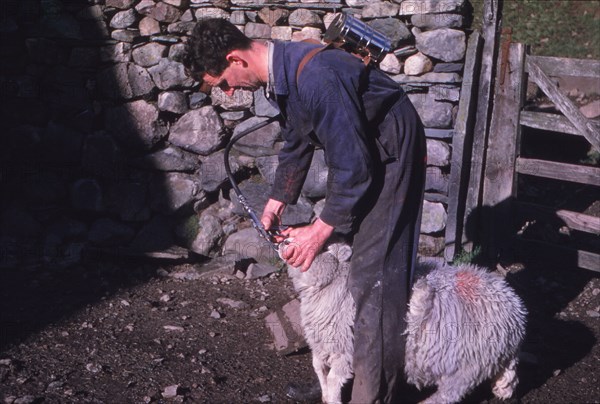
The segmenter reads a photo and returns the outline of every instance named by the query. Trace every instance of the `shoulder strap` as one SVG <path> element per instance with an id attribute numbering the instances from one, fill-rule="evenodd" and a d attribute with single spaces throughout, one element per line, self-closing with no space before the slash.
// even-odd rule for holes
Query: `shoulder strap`
<path id="1" fill-rule="evenodd" d="M 298 82 L 298 80 L 305 66 L 315 55 L 324 50 L 331 47 L 331 44 L 328 44 L 328 45 L 315 48 L 308 52 L 299 63 L 298 68 L 296 74 L 296 85 Z"/>

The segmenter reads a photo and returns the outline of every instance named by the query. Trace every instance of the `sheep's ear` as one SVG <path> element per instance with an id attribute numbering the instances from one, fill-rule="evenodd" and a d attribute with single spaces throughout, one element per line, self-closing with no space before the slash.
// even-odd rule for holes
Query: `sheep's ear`
<path id="1" fill-rule="evenodd" d="M 332 253 L 336 257 L 339 262 L 344 262 L 349 261 L 352 255 L 352 249 L 349 245 L 340 243 L 335 243 L 328 247 L 328 251 Z"/>

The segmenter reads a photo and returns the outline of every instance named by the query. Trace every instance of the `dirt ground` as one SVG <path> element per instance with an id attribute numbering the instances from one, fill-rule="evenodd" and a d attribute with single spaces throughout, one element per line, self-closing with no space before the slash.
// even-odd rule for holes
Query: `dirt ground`
<path id="1" fill-rule="evenodd" d="M 203 265 L 198 263 L 171 264 L 134 260 L 102 260 L 89 260 L 79 267 L 59 270 L 35 269 L 3 270 L 1 274 L 1 298 L 0 398 L 5 403 L 124 403 L 163 402 L 216 403 L 289 402 L 282 393 L 286 382 L 313 378 L 309 351 L 286 357 L 277 355 L 263 320 L 267 313 L 290 300 L 295 295 L 284 271 L 259 280 L 221 279 L 179 280 L 170 275 L 179 271 Z M 508 279 L 525 301 L 530 312 L 527 338 L 520 363 L 518 397 L 511 402 L 536 403 L 583 403 L 600 402 L 600 348 L 599 339 L 600 281 L 594 272 L 565 267 L 547 268 L 515 265 L 508 268 Z M 488 385 L 482 385 L 464 401 L 471 403 L 496 403 Z M 407 390 L 407 403 L 422 399 L 429 393 Z"/>

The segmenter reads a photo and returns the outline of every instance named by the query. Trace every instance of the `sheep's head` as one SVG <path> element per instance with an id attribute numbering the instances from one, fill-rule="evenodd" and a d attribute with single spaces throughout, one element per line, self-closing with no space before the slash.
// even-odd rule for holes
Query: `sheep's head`
<path id="1" fill-rule="evenodd" d="M 309 287 L 313 287 L 322 288 L 331 283 L 336 277 L 346 273 L 349 269 L 349 261 L 352 255 L 352 250 L 350 246 L 344 243 L 340 243 L 334 242 L 326 246 L 315 258 L 311 266 L 307 271 L 303 272 L 298 268 L 288 265 L 288 274 L 293 279 L 296 289 L 303 289 Z M 281 249 L 286 247 L 280 247 L 280 256 L 281 254 Z"/>

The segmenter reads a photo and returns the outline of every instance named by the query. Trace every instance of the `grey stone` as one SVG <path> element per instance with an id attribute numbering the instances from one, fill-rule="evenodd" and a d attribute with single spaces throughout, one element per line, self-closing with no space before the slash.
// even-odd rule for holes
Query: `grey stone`
<path id="1" fill-rule="evenodd" d="M 88 240 L 95 245 L 108 247 L 109 246 L 117 246 L 122 245 L 131 240 L 135 233 L 131 227 L 107 218 L 100 218 L 93 223 L 88 234 Z"/>
<path id="2" fill-rule="evenodd" d="M 383 71 L 390 74 L 399 74 L 402 68 L 402 63 L 398 59 L 393 53 L 388 53 L 379 64 L 379 68 Z"/>
<path id="3" fill-rule="evenodd" d="M 230 22 L 235 25 L 244 25 L 246 22 L 245 12 L 241 10 L 235 10 L 237 11 L 232 11 L 231 15 L 229 19 Z"/>
<path id="4" fill-rule="evenodd" d="M 113 99 L 123 98 L 128 99 L 132 97 L 132 91 L 129 85 L 128 72 L 128 63 L 118 63 L 99 72 L 96 79 L 98 84 L 98 89 L 101 96 L 106 98 Z"/>
<path id="5" fill-rule="evenodd" d="M 150 75 L 146 69 L 142 67 L 135 64 L 129 64 L 128 69 L 128 80 L 132 95 L 133 98 L 149 95 L 155 88 L 154 83 Z"/>
<path id="6" fill-rule="evenodd" d="M 148 15 L 151 13 L 155 6 L 155 1 L 153 0 L 142 0 L 135 6 L 135 10 L 140 14 L 144 15 Z"/>
<path id="7" fill-rule="evenodd" d="M 198 109 L 189 111 L 178 120 L 171 128 L 169 139 L 171 143 L 186 150 L 194 152 L 203 155 L 207 155 L 217 150 L 223 144 L 223 124 L 217 112 L 212 106 L 206 106 Z"/>
<path id="8" fill-rule="evenodd" d="M 130 43 L 135 41 L 136 39 L 140 37 L 140 32 L 136 29 L 116 29 L 111 32 L 111 38 L 118 41 L 126 42 Z"/>
<path id="9" fill-rule="evenodd" d="M 319 15 L 311 10 L 301 8 L 296 10 L 295 10 L 289 15 L 288 20 L 289 25 L 297 27 L 304 27 L 308 26 L 319 27 L 323 26 L 323 23 Z"/>
<path id="10" fill-rule="evenodd" d="M 70 194 L 71 204 L 74 209 L 78 210 L 94 212 L 100 212 L 104 210 L 104 199 L 102 190 L 98 182 L 94 179 L 78 179 L 71 187 Z"/>
<path id="11" fill-rule="evenodd" d="M 322 32 L 320 28 L 310 27 L 303 27 L 300 31 L 292 32 L 292 41 L 301 41 L 309 39 L 319 41 L 321 40 Z"/>
<path id="12" fill-rule="evenodd" d="M 107 7 L 114 7 L 120 9 L 127 9 L 131 7 L 135 2 L 135 0 L 106 0 L 106 3 L 105 3 Z"/>
<path id="13" fill-rule="evenodd" d="M 230 96 L 225 93 L 218 87 L 213 87 L 211 91 L 211 98 L 213 106 L 219 106 L 226 110 L 241 110 L 250 108 L 253 103 L 253 92 L 239 89 L 235 90 L 232 96 Z"/>
<path id="14" fill-rule="evenodd" d="M 28 201 L 34 205 L 39 205 L 43 204 L 50 205 L 56 204 L 62 201 L 67 194 L 67 185 L 64 179 L 57 174 L 52 172 L 37 172 L 37 173 L 25 176 L 21 184 L 23 194 L 27 197 Z"/>
<path id="15" fill-rule="evenodd" d="M 463 59 L 466 51 L 466 36 L 464 32 L 459 30 L 446 28 L 442 28 L 434 30 L 419 33 L 415 33 L 417 29 L 413 30 L 416 38 L 416 46 L 418 50 L 424 54 L 446 62 L 454 62 Z"/>
<path id="16" fill-rule="evenodd" d="M 418 253 L 424 256 L 436 256 L 440 254 L 444 249 L 445 245 L 445 241 L 443 237 L 435 237 L 428 235 L 421 234 L 419 238 Z"/>
<path id="17" fill-rule="evenodd" d="M 153 42 L 137 47 L 133 49 L 132 54 L 133 61 L 137 64 L 143 67 L 150 67 L 158 64 L 166 54 L 167 50 L 168 50 L 167 46 L 157 43 L 151 43 Z"/>
<path id="18" fill-rule="evenodd" d="M 142 157 L 141 163 L 143 167 L 163 171 L 193 171 L 199 168 L 198 156 L 174 146 L 170 146 L 166 148 Z"/>
<path id="19" fill-rule="evenodd" d="M 148 15 L 160 22 L 168 23 L 172 23 L 176 21 L 181 17 L 182 13 L 178 8 L 168 4 L 161 2 L 159 2 L 151 9 Z"/>
<path id="20" fill-rule="evenodd" d="M 281 309 L 270 313 L 265 318 L 265 325 L 269 330 L 273 338 L 273 344 L 276 351 L 283 355 L 286 355 L 299 350 L 307 346 L 303 336 L 303 332 L 301 324 L 300 305 L 299 300 L 295 299 L 286 304 Z"/>
<path id="21" fill-rule="evenodd" d="M 123 42 L 118 43 L 113 45 L 104 46 L 100 48 L 100 60 L 103 62 L 128 62 L 130 58 L 131 52 L 131 44 Z"/>
<path id="22" fill-rule="evenodd" d="M 202 107 L 206 101 L 208 97 L 205 93 L 199 92 L 194 92 L 188 95 L 188 101 L 190 109 L 197 109 Z"/>
<path id="23" fill-rule="evenodd" d="M 191 87 L 195 81 L 186 75 L 184 65 L 178 62 L 170 60 L 167 58 L 162 58 L 158 65 L 153 66 L 148 69 L 157 87 L 162 90 L 168 90 L 180 87 Z"/>
<path id="24" fill-rule="evenodd" d="M 234 309 L 246 309 L 250 308 L 250 305 L 242 301 L 230 299 L 231 298 L 218 298 L 217 301 L 219 303 Z"/>
<path id="25" fill-rule="evenodd" d="M 274 149 L 275 140 L 276 141 L 280 135 L 281 130 L 279 122 L 272 122 L 264 127 L 254 131 L 241 139 L 234 144 L 233 148 L 254 157 L 275 154 L 278 152 Z M 253 117 L 236 126 L 233 135 L 234 136 L 245 130 L 250 128 L 255 125 L 266 120 L 265 118 Z"/>
<path id="26" fill-rule="evenodd" d="M 245 32 L 244 30 L 245 35 L 252 39 L 271 39 L 271 27 L 266 24 L 261 24 L 252 22 L 248 22 L 245 27 Z"/>
<path id="27" fill-rule="evenodd" d="M 423 206 L 422 220 L 421 227 L 421 233 L 430 234 L 439 232 L 444 229 L 446 224 L 447 216 L 444 206 L 440 203 L 433 203 L 425 200 Z"/>
<path id="28" fill-rule="evenodd" d="M 109 211 L 117 214 L 121 220 L 129 222 L 140 221 L 144 221 L 150 219 L 150 211 L 148 206 L 147 193 L 147 188 L 146 184 L 140 181 L 130 180 L 124 180 L 114 183 L 109 187 L 108 194 L 107 203 Z"/>
<path id="29" fill-rule="evenodd" d="M 194 15 L 192 10 L 190 9 L 186 9 L 180 18 L 180 21 L 185 22 L 190 22 L 194 21 Z"/>
<path id="30" fill-rule="evenodd" d="M 159 22 L 152 17 L 146 16 L 140 21 L 138 26 L 140 34 L 143 36 L 149 36 L 157 34 L 160 34 L 161 30 Z"/>
<path id="31" fill-rule="evenodd" d="M 77 13 L 77 18 L 84 20 L 104 20 L 104 15 L 103 8 L 99 5 L 93 5 L 83 9 Z"/>
<path id="32" fill-rule="evenodd" d="M 388 1 L 376 1 L 370 3 L 363 8 L 362 13 L 362 18 L 368 19 L 369 18 L 392 17 L 397 15 L 399 10 L 399 6 Z"/>
<path id="33" fill-rule="evenodd" d="M 215 251 L 224 235 L 221 221 L 216 217 L 210 214 L 202 214 L 198 221 L 198 231 L 196 236 L 193 240 L 189 247 L 191 250 L 200 255 L 209 256 Z"/>
<path id="34" fill-rule="evenodd" d="M 268 263 L 278 259 L 277 253 L 272 248 L 268 242 L 259 236 L 258 232 L 254 228 L 250 227 L 231 234 L 226 240 L 222 249 L 222 255 L 230 257 L 231 260 L 239 261 L 251 259 L 260 263 Z"/>
<path id="35" fill-rule="evenodd" d="M 192 21 L 188 22 L 179 21 L 169 24 L 167 27 L 167 31 L 169 34 L 184 35 L 191 36 L 194 27 L 196 23 Z"/>
<path id="36" fill-rule="evenodd" d="M 279 109 L 270 102 L 266 98 L 264 89 L 260 88 L 254 92 L 254 98 L 255 112 L 256 116 L 263 117 L 273 117 L 279 115 Z"/>
<path id="37" fill-rule="evenodd" d="M 228 121 L 233 122 L 237 122 L 245 118 L 246 116 L 246 111 L 242 110 L 240 111 L 226 111 L 221 113 L 220 115 L 222 119 Z"/>
<path id="38" fill-rule="evenodd" d="M 258 17 L 266 24 L 273 27 L 282 23 L 287 19 L 290 14 L 290 11 L 280 8 L 274 8 L 274 9 L 266 7 L 261 9 L 258 13 Z"/>
<path id="39" fill-rule="evenodd" d="M 136 149 L 150 149 L 159 141 L 167 135 L 168 129 L 162 122 L 158 120 L 158 107 L 143 100 L 139 100 L 108 109 L 106 113 L 105 125 L 108 131 L 113 134 L 118 141 L 127 146 Z"/>
<path id="40" fill-rule="evenodd" d="M 285 26 L 279 26 L 275 27 L 272 27 L 271 32 L 271 39 L 278 40 L 287 41 L 291 41 L 292 37 L 292 33 L 293 31 L 291 27 Z"/>
<path id="41" fill-rule="evenodd" d="M 164 2 L 171 5 L 181 9 L 189 6 L 189 0 L 161 0 Z"/>
<path id="42" fill-rule="evenodd" d="M 427 161 L 428 165 L 439 166 L 445 166 L 449 165 L 450 161 L 450 148 L 448 144 L 442 141 L 431 139 L 426 139 L 427 147 Z"/>
<path id="43" fill-rule="evenodd" d="M 453 105 L 449 103 L 435 101 L 432 95 L 426 94 L 416 94 L 410 93 L 409 97 L 415 107 L 425 126 L 429 128 L 450 128 L 452 125 L 452 109 Z"/>
<path id="44" fill-rule="evenodd" d="M 101 178 L 110 179 L 116 179 L 121 169 L 121 162 L 118 148 L 111 136 L 103 132 L 97 132 L 87 136 L 83 144 L 82 167 L 89 172 Z"/>
<path id="45" fill-rule="evenodd" d="M 198 21 L 203 19 L 214 18 L 230 19 L 232 15 L 225 10 L 220 8 L 212 7 L 207 7 L 205 8 L 200 8 L 195 11 L 195 16 Z"/>
<path id="46" fill-rule="evenodd" d="M 431 60 L 426 56 L 420 52 L 419 52 L 411 56 L 406 59 L 404 65 L 404 73 L 407 75 L 413 75 L 418 76 L 429 72 L 433 70 L 433 64 Z"/>
<path id="47" fill-rule="evenodd" d="M 182 114 L 188 111 L 187 100 L 187 96 L 183 92 L 177 91 L 169 91 L 160 93 L 158 99 L 158 108 L 162 111 L 166 111 L 175 113 Z"/>
<path id="48" fill-rule="evenodd" d="M 426 14 L 433 13 L 444 13 L 455 12 L 461 10 L 465 4 L 465 0 L 430 0 L 410 1 L 394 0 L 395 2 L 400 3 L 400 8 L 399 15 L 405 15 Z"/>
<path id="49" fill-rule="evenodd" d="M 441 101 L 458 102 L 460 99 L 460 88 L 455 86 L 434 85 L 430 87 L 429 92 L 433 97 L 437 101 Z"/>
<path id="50" fill-rule="evenodd" d="M 411 18 L 411 23 L 415 26 L 422 29 L 454 28 L 462 28 L 464 21 L 464 17 L 460 14 L 453 14 L 443 13 L 441 14 L 427 14 L 413 15 Z"/>
<path id="51" fill-rule="evenodd" d="M 131 249 L 142 252 L 155 252 L 167 250 L 175 244 L 172 220 L 168 217 L 163 215 L 158 215 L 154 217 L 140 229 L 133 239 L 130 244 Z"/>
<path id="52" fill-rule="evenodd" d="M 169 47 L 168 58 L 171 60 L 182 63 L 185 52 L 185 45 L 183 44 L 175 44 Z"/>
<path id="53" fill-rule="evenodd" d="M 368 22 L 367 24 L 387 37 L 391 41 L 391 45 L 392 49 L 397 48 L 399 44 L 412 38 L 412 34 L 405 24 L 397 19 L 391 18 L 384 18 L 382 19 L 375 19 Z"/>
<path id="54" fill-rule="evenodd" d="M 206 192 L 213 192 L 219 189 L 227 182 L 228 178 L 224 166 L 224 151 L 218 151 L 202 159 L 202 162 L 199 175 L 202 187 Z M 240 170 L 241 166 L 235 157 L 230 155 L 230 166 L 233 174 L 237 173 Z"/>
<path id="55" fill-rule="evenodd" d="M 359 7 L 366 6 L 369 4 L 370 0 L 346 0 L 345 3 L 350 7 Z"/>
<path id="56" fill-rule="evenodd" d="M 464 65 L 463 63 L 437 63 L 434 67 L 434 72 L 437 73 L 459 73 L 463 71 Z"/>
<path id="57" fill-rule="evenodd" d="M 83 133 L 70 127 L 55 121 L 50 121 L 43 133 L 42 145 L 44 154 L 42 161 L 46 162 L 61 163 L 79 163 L 81 158 L 81 153 L 84 137 Z"/>
<path id="58" fill-rule="evenodd" d="M 166 214 L 175 213 L 180 209 L 192 205 L 194 201 L 203 197 L 203 193 L 197 176 L 188 174 L 174 172 L 170 172 L 156 175 L 150 186 L 151 198 L 151 206 L 154 211 L 161 212 Z"/>
<path id="59" fill-rule="evenodd" d="M 462 82 L 462 78 L 459 74 L 455 73 L 436 73 L 430 72 L 417 77 L 415 77 L 403 74 L 392 76 L 393 80 L 401 84 L 425 84 L 423 85 L 432 84 L 457 84 Z"/>
<path id="60" fill-rule="evenodd" d="M 128 10 L 117 12 L 113 17 L 110 22 L 110 27 L 117 29 L 123 29 L 131 27 L 136 21 L 137 15 L 134 9 L 128 9 Z"/>
<path id="61" fill-rule="evenodd" d="M 427 167 L 426 173 L 425 190 L 429 192 L 436 192 L 444 194 L 448 193 L 449 180 L 449 176 L 443 172 L 439 167 L 429 166 L 431 167 Z"/>
<path id="62" fill-rule="evenodd" d="M 273 273 L 279 272 L 279 268 L 275 267 L 275 266 L 263 263 L 251 263 L 247 269 L 245 279 L 252 280 L 262 278 L 268 276 Z"/>
<path id="63" fill-rule="evenodd" d="M 4 209 L 0 214 L 0 229 L 3 236 L 8 236 L 18 238 L 36 238 L 42 234 L 42 226 L 29 212 L 18 206 L 14 206 Z"/>

